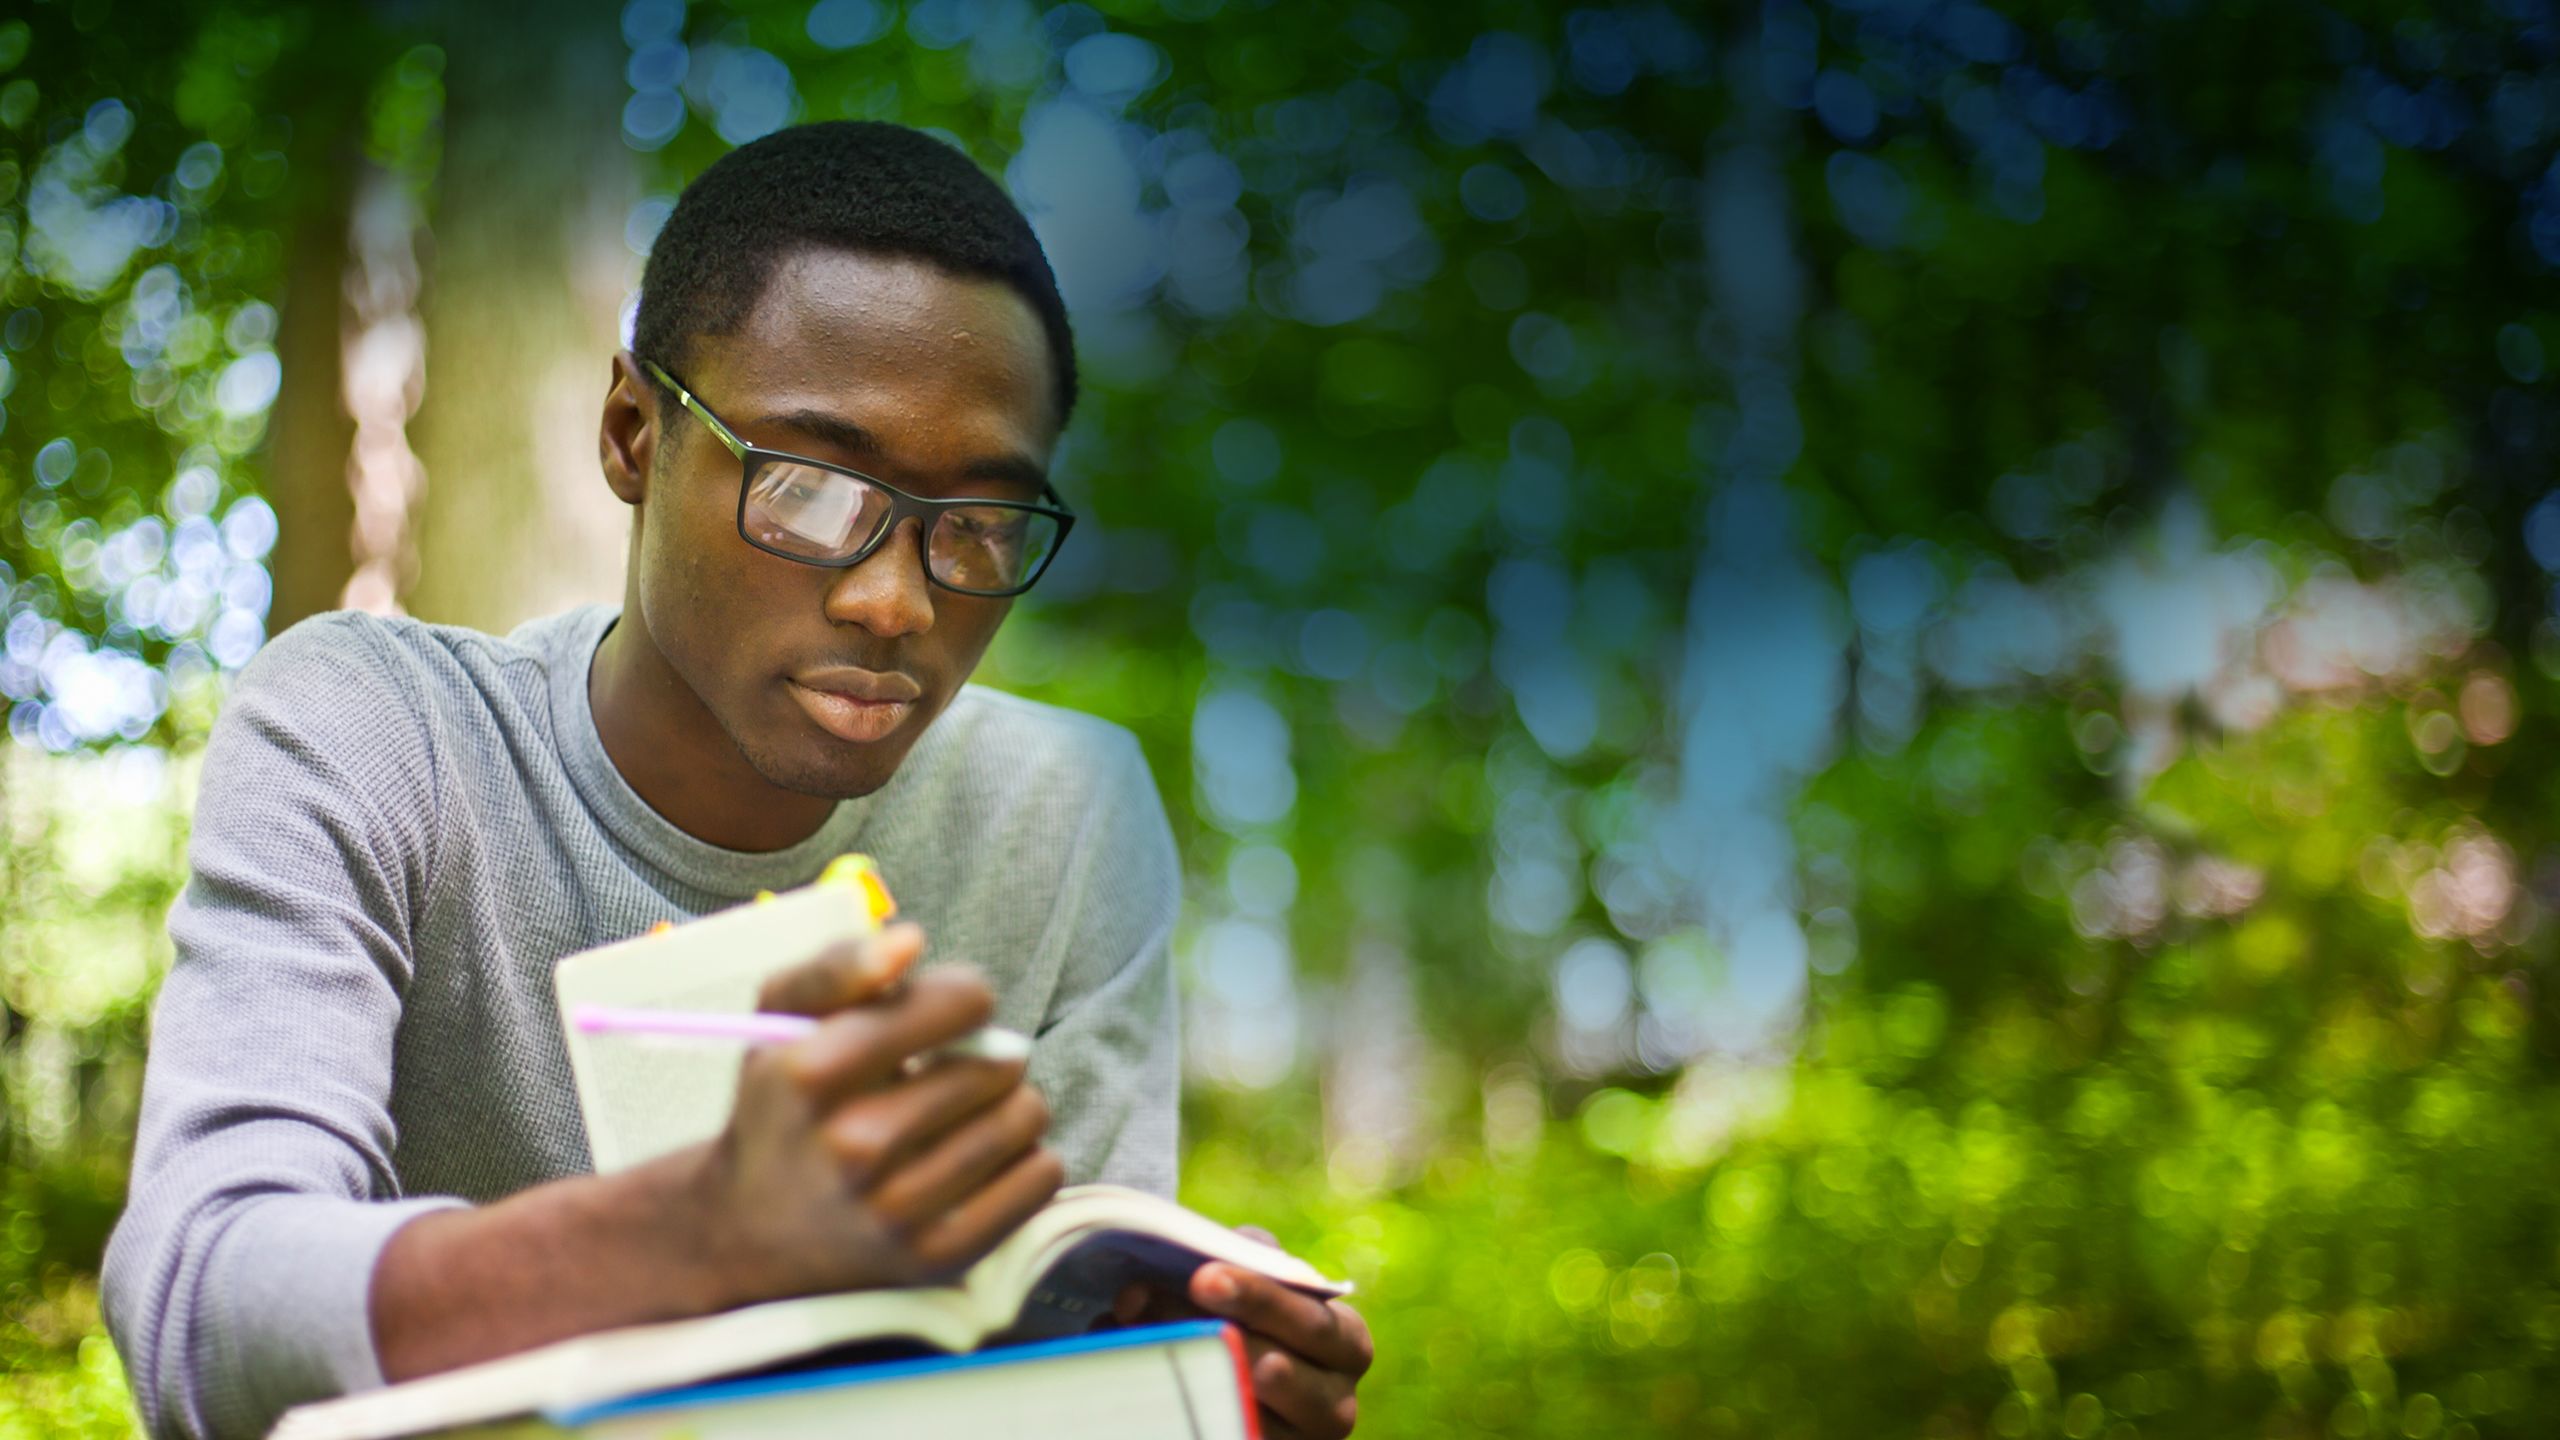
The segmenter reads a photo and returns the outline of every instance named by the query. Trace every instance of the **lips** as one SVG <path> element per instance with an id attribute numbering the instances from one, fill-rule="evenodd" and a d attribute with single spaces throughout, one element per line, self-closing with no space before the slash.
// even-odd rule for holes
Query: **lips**
<path id="1" fill-rule="evenodd" d="M 876 672 L 848 667 L 836 667 L 791 677 L 786 682 L 792 697 L 818 727 L 849 743 L 869 743 L 885 738 L 905 722 L 923 693 L 914 680 L 902 674 Z"/>

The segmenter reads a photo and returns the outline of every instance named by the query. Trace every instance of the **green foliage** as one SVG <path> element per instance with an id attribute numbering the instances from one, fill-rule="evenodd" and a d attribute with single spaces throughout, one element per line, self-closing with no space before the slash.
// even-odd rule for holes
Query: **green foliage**
<path id="1" fill-rule="evenodd" d="M 1488 1078 L 1478 1131 L 1447 1132 L 1402 1186 L 1381 1195 L 1312 1186 L 1324 1159 L 1259 1106 L 1203 1107 L 1190 1198 L 1226 1213 L 1285 1216 L 1278 1233 L 1358 1278 L 1383 1340 L 1371 1411 L 1382 1433 L 1981 1434 L 2533 1433 L 2552 1410 L 2560 1269 L 2541 1135 L 2555 1117 L 2529 986 L 2468 945 L 2412 945 L 2399 893 L 2371 894 L 2324 845 L 2372 833 L 2418 786 L 2408 744 L 2357 713 L 2309 711 L 2182 763 L 2143 792 L 2149 809 L 2176 811 L 2193 903 L 2139 940 L 2089 943 L 2038 842 L 2059 818 L 2111 808 L 2061 762 L 2005 769 L 2018 824 L 1995 810 L 1929 827 L 1939 853 L 1987 840 L 2015 867 L 1998 887 L 1880 887 L 1856 910 L 1863 962 L 1822 983 L 1797 1063 L 1766 1075 L 1702 1064 L 1674 1080 L 1588 1087 L 1554 1118 L 1517 1071 Z M 1817 842 L 1858 845 L 1861 874 L 1891 873 L 1874 848 L 1909 843 L 1941 749 L 1924 735 L 1897 758 L 1842 764 L 1817 785 L 1805 829 Z M 2227 916 L 2202 902 L 2211 856 L 2270 856 L 2264 896 Z M 1945 732 L 2001 728 L 2006 712 L 1942 719 Z M 2010 725 L 2005 754 L 2053 749 Z"/>
<path id="2" fill-rule="evenodd" d="M 0 1440 L 114 1440 L 134 1434 L 131 1404 L 118 1354 L 100 1327 L 94 1282 L 70 1282 L 33 1301 L 13 1296 L 10 1329 L 0 1332 Z"/>
<path id="3" fill-rule="evenodd" d="M 422 46 L 395 60 L 360 6 L 205 4 L 39 4 L 0 33 L 0 605 L 15 640 L 0 685 L 14 739 L 55 750 L 140 741 L 182 745 L 200 734 L 219 698 L 219 674 L 242 664 L 264 637 L 276 516 L 262 497 L 268 419 L 283 380 L 278 306 L 300 227 L 342 231 L 359 116 L 372 161 L 395 169 L 433 163 L 440 54 Z"/>
<path id="4" fill-rule="evenodd" d="M 733 143 L 787 118 L 885 117 L 934 127 L 1003 173 L 1042 223 L 1075 310 L 1090 394 L 1059 464 L 1082 521 L 1056 572 L 1008 621 L 987 678 L 1132 727 L 1165 788 L 1192 882 L 1181 954 L 1194 1002 L 1186 1196 L 1353 1275 L 1381 1341 L 1366 1434 L 2526 1435 L 2560 1411 L 2551 910 L 2559 904 L 2560 512 L 2548 468 L 2560 222 L 2549 38 L 2537 25 L 2421 8 L 1976 6 L 1394 8 L 1127 0 L 1100 5 L 734 3 L 628 7 L 631 145 L 660 200 Z M 0 543 L 19 611 L 159 663 L 179 632 L 120 634 L 84 543 L 139 522 L 188 455 L 244 490 L 263 420 L 211 402 L 281 280 L 288 180 L 281 77 L 323 71 L 374 161 L 434 174 L 442 56 L 414 36 L 328 31 L 323 7 L 238 6 L 74 48 L 90 4 L 0 29 L 0 198 L 10 338 Z M 0 1428 L 112 1427 L 114 1378 L 83 1284 L 119 1182 L 155 918 L 178 874 L 173 809 L 83 810 L 92 772 L 16 769 L 0 912 L 9 1110 L 0 1281 L 22 1334 Z M 96 284 L 26 257 L 31 177 L 76 162 L 89 203 L 150 189 L 199 141 L 223 154 L 218 189 L 168 193 L 179 229 Z M 1715 1042 L 1766 965 L 1714 892 L 1775 854 L 1803 993 L 1772 1027 Z M 190 298 L 152 359 L 124 353 L 145 260 L 170 265 Z M 77 439 L 60 484 L 28 478 L 55 434 Z M 111 93 L 133 121 L 116 146 L 86 128 Z"/>
<path id="5" fill-rule="evenodd" d="M 140 1092 L 147 1001 L 168 954 L 161 921 L 184 879 L 183 848 L 192 768 L 146 748 L 108 756 L 51 757 L 31 747 L 11 746 L 0 769 L 0 796 L 7 797 L 6 832 L 0 839 L 0 1137 L 0 1336 L 0 1436 L 114 1435 L 131 1429 L 121 1370 L 98 1322 L 95 1270 L 122 1201 Z"/>

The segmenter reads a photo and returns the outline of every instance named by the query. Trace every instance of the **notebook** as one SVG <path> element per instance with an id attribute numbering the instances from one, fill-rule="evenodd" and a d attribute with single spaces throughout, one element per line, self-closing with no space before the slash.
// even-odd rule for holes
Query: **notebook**
<path id="1" fill-rule="evenodd" d="M 597 1173 L 613 1173 L 720 1133 L 734 1101 L 741 1059 L 738 1047 L 588 1034 L 565 1022 L 580 1006 L 718 1013 L 751 1012 L 767 976 L 812 958 L 833 944 L 876 934 L 894 906 L 871 859 L 849 854 L 832 863 L 813 884 L 562 959 L 554 968 L 554 986 L 592 1161 Z"/>

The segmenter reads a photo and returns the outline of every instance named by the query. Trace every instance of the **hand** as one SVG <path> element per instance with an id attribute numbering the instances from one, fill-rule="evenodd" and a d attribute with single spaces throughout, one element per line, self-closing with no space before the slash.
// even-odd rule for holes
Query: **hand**
<path id="1" fill-rule="evenodd" d="M 822 1018 L 892 991 L 922 956 L 926 945 L 922 928 L 911 922 L 896 922 L 870 936 L 833 945 L 807 961 L 773 973 L 760 986 L 757 1010 Z"/>
<path id="2" fill-rule="evenodd" d="M 822 1026 L 802 1040 L 749 1052 L 728 1127 L 701 1151 L 691 1186 L 705 1309 L 830 1290 L 917 1284 L 947 1277 L 983 1255 L 1052 1197 L 1064 1178 L 1058 1159 L 1039 1144 L 1050 1115 L 1040 1094 L 1022 1085 L 1021 1063 L 947 1059 L 913 1069 L 913 1059 L 987 1022 L 993 997 L 973 971 L 943 971 L 891 988 L 922 952 L 921 930 L 902 924 L 858 945 L 839 947 L 765 985 L 764 1006 L 823 1016 Z"/>
<path id="3" fill-rule="evenodd" d="M 1203 1314 L 1229 1320 L 1245 1332 L 1249 1367 L 1261 1411 L 1262 1431 L 1268 1440 L 1349 1435 L 1357 1419 L 1356 1386 L 1375 1358 L 1366 1322 L 1347 1304 L 1306 1294 L 1252 1271 L 1212 1261 L 1192 1273 L 1185 1293 L 1177 1298 L 1147 1285 L 1132 1286 L 1120 1296 L 1113 1314 L 1125 1324 Z M 1251 1226 L 1238 1231 L 1269 1245 L 1272 1236 Z"/>

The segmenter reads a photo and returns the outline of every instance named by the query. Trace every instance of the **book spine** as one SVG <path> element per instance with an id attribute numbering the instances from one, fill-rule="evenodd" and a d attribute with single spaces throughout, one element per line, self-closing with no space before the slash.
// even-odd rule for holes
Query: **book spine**
<path id="1" fill-rule="evenodd" d="M 1223 1327 L 1223 1338 L 1236 1369 L 1238 1390 L 1242 1406 L 1246 1440 L 1262 1440 L 1259 1418 L 1260 1409 L 1253 1382 L 1251 1361 L 1241 1329 L 1231 1324 Z"/>

